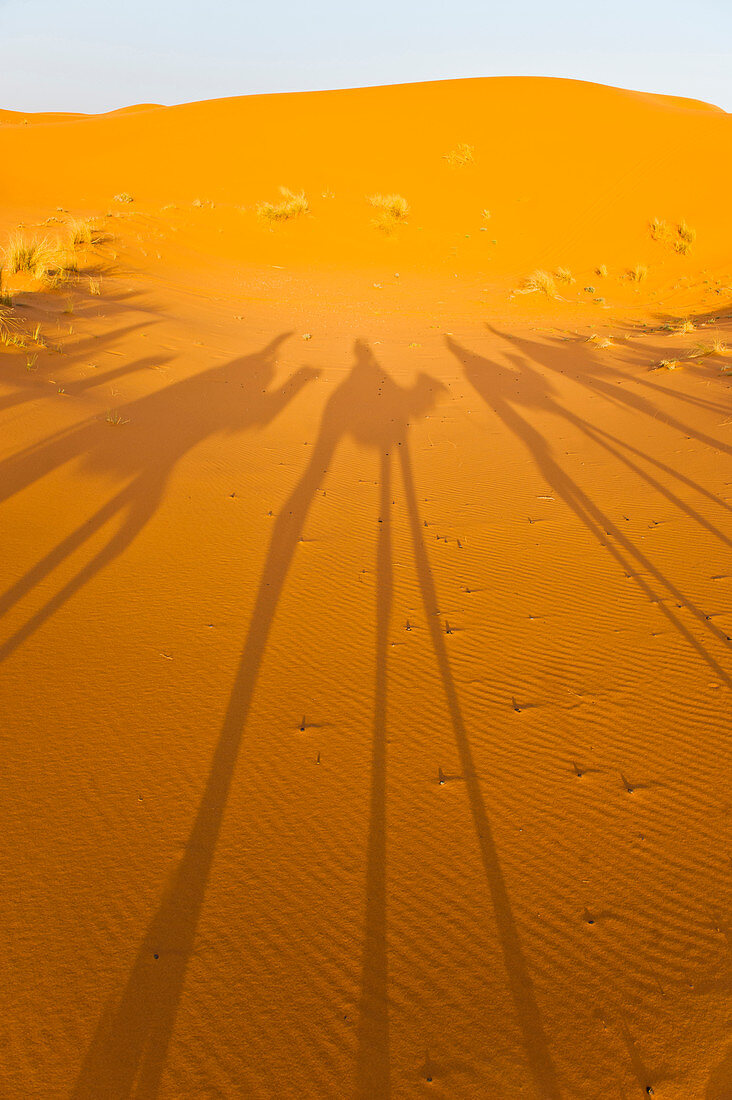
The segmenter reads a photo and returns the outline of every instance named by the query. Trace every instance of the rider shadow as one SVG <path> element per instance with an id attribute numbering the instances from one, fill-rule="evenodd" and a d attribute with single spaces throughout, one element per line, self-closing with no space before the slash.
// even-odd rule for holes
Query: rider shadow
<path id="1" fill-rule="evenodd" d="M 732 679 L 705 644 L 691 632 L 667 602 L 686 607 L 699 624 L 704 634 L 725 646 L 729 646 L 729 639 L 647 556 L 601 509 L 560 464 L 555 457 L 550 443 L 522 413 L 533 409 L 551 412 L 580 428 L 596 441 L 609 436 L 571 413 L 553 395 L 550 382 L 525 359 L 515 355 L 508 356 L 510 367 L 468 351 L 448 336 L 446 345 L 462 365 L 467 379 L 504 424 L 526 447 L 536 465 L 550 486 L 639 588 L 645 597 L 656 606 L 675 630 L 727 686 L 732 687 Z M 655 581 L 671 600 L 660 598 L 652 586 Z M 712 532 L 726 542 L 726 536 L 712 527 Z M 647 574 L 652 580 L 646 580 L 641 573 Z"/>
<path id="2" fill-rule="evenodd" d="M 0 646 L 0 660 L 4 660 L 99 572 L 120 556 L 140 533 L 158 509 L 175 465 L 188 451 L 208 437 L 220 432 L 238 432 L 270 423 L 317 373 L 310 368 L 301 368 L 282 386 L 272 390 L 278 350 L 288 334 L 283 334 L 269 343 L 263 350 L 196 374 L 122 406 L 119 413 L 130 426 L 113 432 L 97 420 L 88 420 L 7 460 L 0 469 L 4 500 L 66 463 L 77 460 L 92 473 L 107 472 L 127 483 L 87 520 L 52 549 L 0 596 L 0 616 L 5 614 L 108 524 L 117 520 L 119 525 L 100 550 Z"/>
<path id="3" fill-rule="evenodd" d="M 587 343 L 578 338 L 574 343 L 584 343 L 584 354 L 567 356 L 567 342 L 555 343 L 543 342 L 501 331 L 488 324 L 488 330 L 541 366 L 554 373 L 564 375 L 589 390 L 597 393 L 616 406 L 646 416 L 655 423 L 663 422 L 684 437 L 689 436 L 717 451 L 732 455 L 732 446 L 703 432 L 655 404 L 659 398 L 670 399 L 686 409 L 699 408 L 709 412 L 727 414 L 729 410 L 728 404 L 667 387 L 654 377 L 626 373 L 610 361 L 600 362 L 588 349 Z M 687 485 L 708 496 L 716 503 L 732 511 L 732 507 L 678 472 L 659 462 L 655 458 L 624 443 L 626 448 Z M 642 392 L 618 385 L 632 380 Z M 615 438 L 608 433 L 604 433 L 609 440 Z M 595 431 L 600 432 L 600 427 L 595 425 Z"/>
<path id="4" fill-rule="evenodd" d="M 490 331 L 520 351 L 526 352 L 531 360 L 557 375 L 562 374 L 591 392 L 597 392 L 614 405 L 648 417 L 655 422 L 664 421 L 686 435 L 693 435 L 706 445 L 732 453 L 724 443 L 694 431 L 689 425 L 667 417 L 649 398 L 617 385 L 632 378 L 616 367 L 595 362 L 592 356 L 566 357 L 566 345 L 561 348 L 502 332 L 491 326 L 487 326 Z M 662 495 L 671 503 L 715 537 L 732 548 L 732 539 L 698 512 L 691 504 L 658 479 L 662 475 L 704 498 L 724 511 L 732 512 L 732 505 L 686 474 L 670 466 L 646 451 L 610 432 L 601 425 L 591 423 L 560 404 L 549 395 L 547 405 L 553 412 L 572 422 L 576 427 Z M 668 396 L 697 403 L 707 411 L 728 411 L 715 403 L 681 394 L 636 377 L 637 382 L 652 388 L 655 396 Z M 658 470 L 657 477 L 638 466 L 635 459 L 639 459 Z M 519 356 L 508 355 L 509 361 L 516 363 L 520 375 L 526 360 Z"/>
<path id="5" fill-rule="evenodd" d="M 73 1100 L 91 1100 L 101 1095 L 116 1100 L 135 1096 L 154 1098 L 158 1093 L 172 1033 L 249 712 L 275 614 L 308 514 L 341 440 L 349 436 L 379 453 L 381 522 L 378 526 L 375 691 L 366 870 L 366 897 L 357 1060 L 357 1095 L 382 1100 L 390 1095 L 387 942 L 386 852 L 386 738 L 388 633 L 393 593 L 393 558 L 391 534 L 392 466 L 398 465 L 405 488 L 409 525 L 425 612 L 459 752 L 510 986 L 536 1091 L 543 1097 L 559 1097 L 556 1080 L 486 811 L 439 620 L 435 585 L 423 541 L 408 441 L 410 421 L 429 412 L 442 386 L 422 373 L 411 388 L 400 387 L 384 374 L 366 344 L 356 343 L 354 367 L 327 402 L 309 464 L 277 516 L 260 579 L 241 658 L 208 775 L 183 856 L 148 927 L 119 1000 L 103 1014 L 72 1094 Z"/>

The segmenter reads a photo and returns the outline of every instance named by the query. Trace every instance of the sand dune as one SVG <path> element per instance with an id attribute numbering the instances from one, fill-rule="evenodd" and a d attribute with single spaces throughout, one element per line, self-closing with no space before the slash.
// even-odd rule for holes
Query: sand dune
<path id="1" fill-rule="evenodd" d="M 0 235 L 47 242 L 46 272 L 5 268 L 0 380 L 2 819 L 2 1095 L 10 1098 L 353 1097 L 619 1098 L 640 1095 L 717 1100 L 732 1096 L 729 735 L 732 680 L 732 407 L 732 222 L 724 182 L 731 168 L 730 117 L 711 105 L 567 81 L 514 78 L 248 98 L 78 116 L 0 114 Z M 261 207 L 287 201 L 303 192 L 308 211 L 278 220 Z M 93 241 L 70 242 L 69 219 L 93 218 Z M 405 217 L 368 201 L 376 195 L 404 197 Z M 526 282 L 538 270 L 553 278 L 546 294 Z"/>

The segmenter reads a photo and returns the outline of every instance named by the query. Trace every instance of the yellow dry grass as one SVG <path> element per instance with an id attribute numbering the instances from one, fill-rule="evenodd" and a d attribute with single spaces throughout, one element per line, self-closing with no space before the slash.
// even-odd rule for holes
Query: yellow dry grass
<path id="1" fill-rule="evenodd" d="M 304 192 L 295 193 L 284 187 L 280 187 L 281 201 L 276 203 L 266 201 L 258 204 L 256 209 L 257 215 L 270 223 L 284 221 L 306 214 L 309 210 L 309 204 Z"/>
<path id="2" fill-rule="evenodd" d="M 459 168 L 464 167 L 474 162 L 474 148 L 468 144 L 464 143 L 460 143 L 456 148 L 443 155 L 443 158 L 451 168 Z"/>
<path id="3" fill-rule="evenodd" d="M 519 292 L 525 294 L 538 292 L 543 293 L 550 297 L 556 296 L 557 290 L 555 278 L 552 274 L 542 269 L 535 269 L 524 281 Z"/>
<path id="4" fill-rule="evenodd" d="M 406 199 L 398 194 L 384 194 L 378 193 L 367 197 L 367 201 L 377 212 L 377 216 L 374 221 L 375 226 L 381 230 L 389 232 L 406 221 L 409 214 L 409 205 Z"/>

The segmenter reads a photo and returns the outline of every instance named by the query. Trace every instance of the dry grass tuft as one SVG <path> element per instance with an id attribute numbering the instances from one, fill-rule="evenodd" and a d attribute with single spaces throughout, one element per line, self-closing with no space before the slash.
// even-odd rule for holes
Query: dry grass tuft
<path id="1" fill-rule="evenodd" d="M 725 343 L 716 337 L 710 344 L 699 343 L 694 350 L 690 353 L 690 357 L 695 358 L 703 358 L 716 355 L 725 355 L 729 353 L 729 348 Z"/>
<path id="2" fill-rule="evenodd" d="M 666 241 L 669 235 L 669 227 L 666 221 L 655 217 L 649 224 L 649 229 L 652 239 L 659 241 Z"/>
<path id="3" fill-rule="evenodd" d="M 541 269 L 535 269 L 523 282 L 520 292 L 525 294 L 538 292 L 543 293 L 549 297 L 555 297 L 557 293 L 557 289 L 554 276 L 550 273 Z"/>
<path id="4" fill-rule="evenodd" d="M 369 204 L 377 210 L 377 216 L 374 222 L 375 226 L 384 231 L 389 232 L 395 229 L 397 225 L 405 223 L 409 214 L 409 204 L 403 196 L 396 194 L 375 194 L 367 197 Z"/>
<path id="5" fill-rule="evenodd" d="M 113 201 L 123 204 L 129 204 L 134 202 L 134 198 L 130 194 L 126 192 L 121 192 L 113 196 Z"/>
<path id="6" fill-rule="evenodd" d="M 100 296 L 102 289 L 102 282 L 101 277 L 97 278 L 89 277 L 89 289 L 92 296 Z"/>
<path id="7" fill-rule="evenodd" d="M 280 192 L 283 197 L 279 203 L 264 202 L 257 204 L 256 211 L 259 216 L 270 222 L 284 221 L 308 213 L 309 205 L 304 192 L 295 193 L 284 187 L 280 187 Z"/>
<path id="8" fill-rule="evenodd" d="M 554 271 L 554 276 L 557 281 L 566 285 L 574 283 L 575 281 L 571 271 L 567 268 L 563 267 L 559 267 Z"/>
<path id="9" fill-rule="evenodd" d="M 696 238 L 696 231 L 683 221 L 672 227 L 662 219 L 655 218 L 649 224 L 650 235 L 653 239 L 668 246 L 678 253 L 684 255 L 689 252 Z"/>
<path id="10" fill-rule="evenodd" d="M 105 233 L 96 225 L 94 220 L 90 218 L 84 219 L 73 219 L 68 222 L 68 226 L 71 243 L 74 246 L 88 246 L 100 243 L 105 239 Z"/>
<path id="11" fill-rule="evenodd" d="M 0 306 L 11 307 L 13 306 L 13 299 L 9 292 L 3 289 L 3 266 L 0 264 Z"/>
<path id="12" fill-rule="evenodd" d="M 601 336 L 597 334 L 593 334 L 588 341 L 596 347 L 600 349 L 606 349 L 615 346 L 611 338 Z"/>
<path id="13" fill-rule="evenodd" d="M 632 268 L 627 271 L 626 276 L 629 280 L 638 283 L 644 281 L 648 275 L 648 268 L 646 265 L 638 263 Z"/>
<path id="14" fill-rule="evenodd" d="M 608 276 L 608 269 L 605 264 L 601 264 L 595 269 L 595 273 L 598 277 L 605 278 Z"/>
<path id="15" fill-rule="evenodd" d="M 0 304 L 0 343 L 7 345 L 16 342 L 18 324 L 14 313 L 12 309 Z"/>
<path id="16" fill-rule="evenodd" d="M 679 335 L 685 335 L 695 331 L 696 327 L 692 320 L 685 320 L 681 325 L 677 331 Z"/>
<path id="17" fill-rule="evenodd" d="M 443 158 L 451 168 L 459 168 L 474 163 L 474 148 L 467 144 L 461 143 L 453 150 L 443 155 Z"/>
<path id="18" fill-rule="evenodd" d="M 107 411 L 105 418 L 106 422 L 113 426 L 120 426 L 129 423 L 129 419 L 124 417 L 118 410 L 110 410 Z"/>
<path id="19" fill-rule="evenodd" d="M 41 280 L 54 287 L 66 282 L 70 273 L 78 272 L 78 261 L 72 250 L 62 242 L 56 242 L 46 237 L 40 239 L 28 238 L 17 232 L 10 240 L 4 252 L 4 264 L 10 274 L 27 274 L 37 280 Z"/>
<path id="20" fill-rule="evenodd" d="M 691 249 L 696 237 L 696 231 L 689 226 L 684 220 L 677 227 L 677 239 L 673 242 L 673 246 L 676 252 L 686 255 Z"/>
<path id="21" fill-rule="evenodd" d="M 10 274 L 26 273 L 34 277 L 45 270 L 52 251 L 53 246 L 47 237 L 40 239 L 29 239 L 17 232 L 10 239 L 4 253 L 4 266 Z"/>

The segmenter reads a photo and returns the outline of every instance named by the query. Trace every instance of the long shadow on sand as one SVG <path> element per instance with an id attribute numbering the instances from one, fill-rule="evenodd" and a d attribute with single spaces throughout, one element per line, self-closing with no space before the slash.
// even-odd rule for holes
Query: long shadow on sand
<path id="1" fill-rule="evenodd" d="M 580 430 L 640 476 L 713 535 L 729 546 L 729 538 L 670 490 L 640 468 L 622 452 L 627 451 L 650 462 L 655 461 L 637 448 L 630 448 L 617 437 L 577 416 L 560 403 L 551 391 L 551 383 L 523 356 L 507 355 L 509 366 L 467 350 L 448 336 L 446 345 L 462 365 L 467 379 L 504 424 L 526 447 L 538 469 L 556 493 L 638 587 L 645 597 L 655 604 L 673 628 L 721 680 L 732 688 L 732 678 L 709 649 L 705 637 L 729 649 L 730 639 L 709 618 L 611 519 L 557 461 L 550 443 L 523 413 L 533 410 L 549 411 Z M 644 399 L 618 394 L 614 388 L 607 396 L 647 415 L 653 415 L 653 408 Z M 667 602 L 687 608 L 700 627 L 700 637 L 696 637 Z M 673 427 L 692 435 L 691 429 L 674 418 L 666 420 Z M 606 382 L 593 377 L 587 384 L 603 392 Z M 708 445 L 722 446 L 697 432 L 696 437 Z M 531 341 L 515 341 L 511 337 L 509 342 L 534 348 Z M 699 488 L 688 478 L 678 475 L 687 485 Z M 714 501 L 726 508 L 726 503 L 711 495 Z M 664 591 L 662 596 L 653 587 L 654 582 Z M 668 467 L 662 468 L 668 473 L 677 474 Z"/>
<path id="2" fill-rule="evenodd" d="M 375 692 L 366 871 L 366 897 L 357 1062 L 357 1095 L 364 1100 L 384 1100 L 390 1095 L 386 877 L 387 855 L 386 793 L 387 649 L 393 586 L 391 532 L 392 463 L 397 462 L 403 479 L 416 568 L 431 638 L 462 763 L 473 818 L 512 996 L 537 1097 L 553 1099 L 560 1095 L 491 830 L 440 623 L 434 581 L 424 545 L 408 442 L 409 423 L 432 408 L 441 384 L 423 374 L 410 389 L 400 387 L 384 374 L 366 344 L 357 343 L 355 365 L 327 402 L 309 464 L 278 515 L 263 568 L 238 669 L 204 789 L 182 859 L 143 938 L 121 997 L 103 1014 L 72 1094 L 74 1100 L 157 1096 L 226 807 L 252 699 L 281 594 L 308 515 L 340 441 L 348 435 L 378 452 L 380 465 L 380 517 L 376 553 L 377 586 Z"/>
<path id="3" fill-rule="evenodd" d="M 115 520 L 119 524 L 99 551 L 0 646 L 0 661 L 5 659 L 101 570 L 122 554 L 155 514 L 176 463 L 192 448 L 214 433 L 243 431 L 269 423 L 316 374 L 311 368 L 300 368 L 281 388 L 271 389 L 276 367 L 276 353 L 288 334 L 281 334 L 260 351 L 197 374 L 123 406 L 119 413 L 130 425 L 116 431 L 98 420 L 88 420 L 9 458 L 0 467 L 1 501 L 6 499 L 62 465 L 76 460 L 93 473 L 107 472 L 126 483 L 87 520 L 52 549 L 0 596 L 0 615 L 4 615 L 58 567 Z"/>

